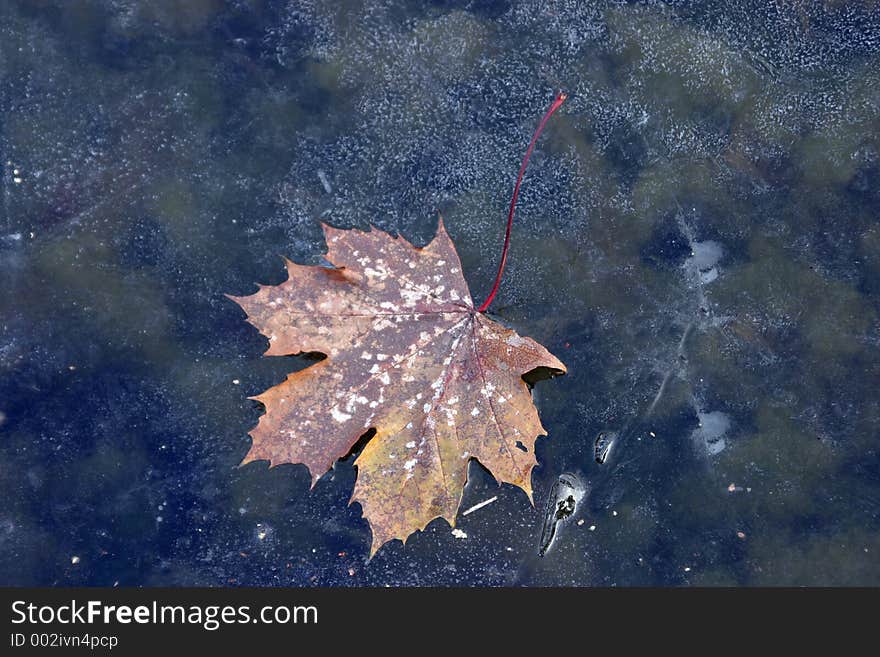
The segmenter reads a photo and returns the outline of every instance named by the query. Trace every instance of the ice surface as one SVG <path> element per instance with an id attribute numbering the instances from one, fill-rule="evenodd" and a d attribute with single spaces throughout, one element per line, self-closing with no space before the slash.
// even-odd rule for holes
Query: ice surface
<path id="1" fill-rule="evenodd" d="M 0 319 L 0 449 L 6 465 L 0 487 L 10 504 L 0 515 L 0 583 L 19 584 L 640 584 L 880 584 L 880 502 L 876 440 L 880 291 L 880 15 L 870 3 L 670 2 L 363 2 L 345 12 L 328 2 L 230 3 L 150 3 L 110 0 L 102 3 L 3 3 L 0 7 Z M 339 463 L 311 492 L 304 468 L 255 464 L 236 470 L 261 409 L 249 399 L 309 360 L 260 357 L 266 345 L 223 293 L 244 294 L 285 277 L 281 256 L 317 265 L 323 252 L 320 220 L 345 228 L 372 223 L 422 244 L 432 237 L 441 210 L 475 298 L 487 294 L 497 266 L 506 210 L 521 157 L 536 122 L 559 89 L 570 96 L 541 139 L 523 184 L 507 273 L 492 310 L 500 320 L 546 345 L 568 365 L 567 376 L 534 387 L 547 438 L 538 441 L 534 508 L 522 491 L 496 483 L 474 463 L 462 509 L 498 495 L 493 505 L 458 520 L 466 541 L 438 521 L 404 545 L 392 542 L 365 565 L 370 536 L 357 506 L 346 506 L 355 477 L 352 459 Z M 582 524 L 570 523 L 544 558 L 534 562 L 545 502 L 560 473 L 575 472 L 592 487 Z M 594 438 L 605 429 L 620 433 L 608 463 L 595 463 Z"/>

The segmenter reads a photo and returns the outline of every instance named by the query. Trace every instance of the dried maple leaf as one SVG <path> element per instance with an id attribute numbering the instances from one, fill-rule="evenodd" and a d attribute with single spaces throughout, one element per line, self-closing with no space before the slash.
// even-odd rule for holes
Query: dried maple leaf
<path id="1" fill-rule="evenodd" d="M 248 313 L 248 320 L 270 339 L 269 356 L 319 351 L 328 358 L 293 375 L 256 398 L 267 407 L 252 435 L 253 445 L 242 463 L 264 459 L 272 464 L 305 463 L 314 483 L 339 458 L 347 455 L 370 429 L 376 432 L 356 460 L 358 475 L 351 502 L 359 501 L 373 532 L 371 555 L 388 540 L 407 537 L 439 516 L 454 524 L 471 458 L 477 459 L 501 482 L 517 484 L 531 497 L 530 473 L 536 462 L 532 452 L 536 436 L 545 434 L 522 375 L 542 367 L 561 374 L 566 368 L 542 346 L 483 316 L 497 293 L 506 263 L 516 202 L 529 158 L 547 121 L 567 98 L 560 93 L 542 118 L 527 149 L 514 188 L 499 269 L 490 294 L 479 308 L 475 309 L 455 249 L 440 220 L 436 238 L 423 249 L 381 231 L 340 230 L 324 225 L 331 267 L 303 266 L 287 261 L 288 280 L 282 285 L 263 287 L 254 295 L 233 299 Z"/>
<path id="2" fill-rule="evenodd" d="M 262 286 L 254 296 L 232 297 L 247 313 L 249 321 L 270 340 L 267 356 L 319 351 L 328 357 L 294 374 L 256 398 L 267 408 L 252 434 L 253 444 L 244 461 L 269 460 L 271 464 L 304 463 L 315 481 L 351 450 L 368 429 L 376 432 L 355 461 L 358 473 L 352 500 L 360 503 L 373 532 L 372 554 L 389 539 L 404 539 L 439 516 L 454 524 L 471 458 L 477 459 L 500 482 L 514 483 L 531 495 L 531 470 L 536 463 L 533 448 L 537 436 L 545 434 L 522 374 L 543 367 L 562 374 L 566 367 L 542 346 L 487 318 L 474 307 L 455 248 L 441 221 L 435 239 L 423 249 L 381 231 L 342 230 L 323 226 L 329 248 L 326 258 L 334 267 L 304 266 L 287 261 L 288 281 L 276 286 Z"/>

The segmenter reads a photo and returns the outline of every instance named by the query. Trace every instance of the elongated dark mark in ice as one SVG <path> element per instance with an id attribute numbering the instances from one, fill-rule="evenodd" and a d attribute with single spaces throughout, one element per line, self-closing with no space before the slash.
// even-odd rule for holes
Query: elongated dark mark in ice
<path id="1" fill-rule="evenodd" d="M 594 457 L 596 462 L 601 465 L 607 461 L 618 436 L 617 432 L 613 431 L 602 431 L 597 438 L 594 447 Z"/>
<path id="2" fill-rule="evenodd" d="M 572 517 L 586 492 L 586 488 L 580 477 L 571 473 L 563 473 L 555 482 L 550 492 L 542 532 L 539 550 L 539 556 L 544 556 L 552 547 L 559 533 L 559 529 Z"/>

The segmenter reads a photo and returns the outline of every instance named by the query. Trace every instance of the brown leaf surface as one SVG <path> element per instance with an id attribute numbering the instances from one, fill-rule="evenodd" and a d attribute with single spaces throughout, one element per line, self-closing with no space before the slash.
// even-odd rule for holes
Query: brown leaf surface
<path id="1" fill-rule="evenodd" d="M 515 484 L 531 495 L 531 470 L 536 463 L 533 449 L 536 436 L 545 434 L 522 375 L 541 366 L 564 373 L 564 365 L 534 340 L 522 337 L 475 311 L 457 253 L 441 221 L 435 239 L 423 249 L 381 231 L 340 230 L 324 225 L 329 261 L 335 268 L 287 263 L 289 279 L 278 286 L 262 286 L 254 296 L 232 297 L 247 313 L 249 321 L 269 339 L 268 356 L 320 351 L 327 358 L 291 375 L 285 381 L 256 397 L 267 409 L 251 433 L 253 444 L 244 461 L 269 460 L 271 465 L 302 462 L 309 468 L 314 483 L 372 427 L 377 431 L 356 460 L 358 474 L 352 500 L 360 503 L 373 532 L 372 554 L 388 540 L 407 537 L 439 516 L 453 525 L 466 480 L 468 461 L 474 457 L 500 481 Z"/>

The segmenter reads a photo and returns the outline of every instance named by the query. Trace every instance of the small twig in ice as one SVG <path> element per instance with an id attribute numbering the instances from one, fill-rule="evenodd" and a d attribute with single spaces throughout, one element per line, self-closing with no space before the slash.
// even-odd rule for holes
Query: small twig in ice
<path id="1" fill-rule="evenodd" d="M 498 498 L 497 496 L 493 496 L 493 497 L 477 504 L 464 511 L 461 516 L 465 516 L 490 504 L 496 501 Z"/>
<path id="2" fill-rule="evenodd" d="M 317 175 L 324 189 L 327 194 L 332 194 L 332 189 L 328 178 L 326 174 L 323 170 L 317 170 Z"/>

